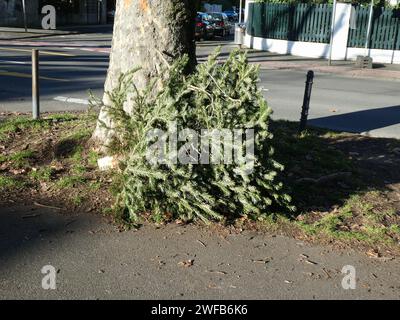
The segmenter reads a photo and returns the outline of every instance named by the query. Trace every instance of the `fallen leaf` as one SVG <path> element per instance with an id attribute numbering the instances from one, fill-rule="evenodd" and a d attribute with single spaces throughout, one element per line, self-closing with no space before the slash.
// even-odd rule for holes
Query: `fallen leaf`
<path id="1" fill-rule="evenodd" d="M 182 261 L 178 263 L 178 265 L 184 267 L 188 268 L 192 266 L 193 266 L 194 262 L 194 260 L 184 260 L 186 261 Z"/>
<path id="2" fill-rule="evenodd" d="M 197 240 L 197 242 L 201 244 L 203 247 L 207 247 L 205 243 L 200 240 Z"/>
<path id="3" fill-rule="evenodd" d="M 371 249 L 367 251 L 366 254 L 370 257 L 375 258 L 379 258 L 380 255 L 378 251 L 374 249 Z"/>
<path id="4" fill-rule="evenodd" d="M 210 284 L 209 283 L 208 288 L 213 289 L 221 289 L 221 287 L 216 285 L 217 284 L 212 284 L 214 283 Z"/>
<path id="5" fill-rule="evenodd" d="M 255 260 L 252 260 L 252 262 L 256 263 L 265 264 L 271 261 L 269 260 L 271 259 L 259 259 Z"/>
<path id="6" fill-rule="evenodd" d="M 223 271 L 217 271 L 211 270 L 207 270 L 208 273 L 219 274 L 223 275 L 227 275 L 227 272 Z"/>
<path id="7" fill-rule="evenodd" d="M 61 210 L 65 210 L 65 209 L 53 206 L 46 205 L 38 203 L 39 202 L 34 202 L 34 205 L 40 207 L 52 209 Z"/>
<path id="8" fill-rule="evenodd" d="M 10 172 L 15 175 L 19 175 L 24 173 L 27 171 L 24 169 L 10 169 Z"/>

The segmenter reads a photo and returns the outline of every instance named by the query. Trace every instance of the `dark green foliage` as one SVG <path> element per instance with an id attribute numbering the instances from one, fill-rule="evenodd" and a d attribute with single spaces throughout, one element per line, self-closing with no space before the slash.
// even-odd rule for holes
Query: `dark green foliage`
<path id="1" fill-rule="evenodd" d="M 230 219 L 246 215 L 253 218 L 258 218 L 275 213 L 294 210 L 290 203 L 290 197 L 282 191 L 282 184 L 276 181 L 277 175 L 284 167 L 274 160 L 271 144 L 272 135 L 267 128 L 271 111 L 257 86 L 258 78 L 258 67 L 248 64 L 246 54 L 235 50 L 225 63 L 217 63 L 218 53 L 210 57 L 207 63 L 199 65 L 193 75 L 185 76 L 183 71 L 187 62 L 187 57 L 183 58 L 168 68 L 168 80 L 156 79 L 144 91 L 139 91 L 131 80 L 133 72 L 121 76 L 118 87 L 108 95 L 113 105 L 107 109 L 114 123 L 116 150 L 123 151 L 125 159 L 121 164 L 123 171 L 122 189 L 118 198 L 118 204 L 125 219 L 130 222 L 137 222 L 142 214 L 150 214 L 158 219 L 166 216 L 189 220 L 199 218 L 204 221 Z M 245 175 L 246 165 L 240 164 L 186 165 L 169 162 L 159 165 L 151 165 L 146 158 L 148 147 L 146 136 L 150 129 L 157 128 L 165 130 L 171 121 L 175 121 L 178 129 L 191 128 L 198 132 L 202 129 L 239 129 L 253 128 L 255 132 L 255 162 L 254 169 L 250 175 Z"/>

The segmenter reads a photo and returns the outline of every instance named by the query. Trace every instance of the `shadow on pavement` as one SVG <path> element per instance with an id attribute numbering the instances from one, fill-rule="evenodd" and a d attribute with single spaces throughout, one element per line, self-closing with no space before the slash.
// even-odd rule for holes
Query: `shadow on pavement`
<path id="1" fill-rule="evenodd" d="M 0 260 L 5 263 L 15 256 L 24 255 L 26 250 L 38 249 L 50 246 L 51 248 L 52 243 L 45 240 L 51 235 L 52 241 L 62 235 L 64 235 L 73 230 L 71 225 L 77 221 L 77 218 L 68 217 L 68 215 L 54 214 L 54 210 L 42 209 L 32 207 L 1 208 L 0 212 Z"/>
<path id="2" fill-rule="evenodd" d="M 353 196 L 371 190 L 377 190 L 391 192 L 396 188 L 400 188 L 400 156 L 396 150 L 400 149 L 400 140 L 385 138 L 374 138 L 352 134 L 346 134 L 334 133 L 330 130 L 310 126 L 308 134 L 304 136 L 298 135 L 298 122 L 273 121 L 269 124 L 274 135 L 273 145 L 276 151 L 275 156 L 277 161 L 285 166 L 282 178 L 284 185 L 290 187 L 289 193 L 298 209 L 298 213 L 311 211 L 317 208 L 329 212 L 338 206 L 342 205 Z M 344 174 L 336 179 L 328 180 L 322 184 L 312 183 L 308 179 L 318 179 L 339 173 Z"/>
<path id="3" fill-rule="evenodd" d="M 315 126 L 328 128 L 355 133 L 359 133 L 370 132 L 368 131 L 379 129 L 398 124 L 400 124 L 400 105 L 371 109 L 342 114 L 319 118 L 310 120 L 309 123 Z"/>

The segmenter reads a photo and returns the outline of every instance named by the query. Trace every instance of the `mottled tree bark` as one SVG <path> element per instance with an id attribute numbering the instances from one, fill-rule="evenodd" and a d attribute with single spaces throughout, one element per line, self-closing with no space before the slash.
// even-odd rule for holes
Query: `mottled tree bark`
<path id="1" fill-rule="evenodd" d="M 120 74 L 131 70 L 136 67 L 141 67 L 140 71 L 136 73 L 134 78 L 135 84 L 139 89 L 144 88 L 150 79 L 160 71 L 165 59 L 170 62 L 184 54 L 188 54 L 190 59 L 190 66 L 196 65 L 194 33 L 194 22 L 198 0 L 117 0 L 117 4 L 111 52 L 110 61 L 105 87 L 105 92 L 110 92 L 117 85 Z M 113 130 L 108 130 L 98 123 L 93 137 L 100 146 L 106 146 L 114 134 Z M 98 118 L 112 128 L 112 123 L 103 107 Z M 103 100 L 105 106 L 109 105 L 110 101 L 105 93 Z"/>

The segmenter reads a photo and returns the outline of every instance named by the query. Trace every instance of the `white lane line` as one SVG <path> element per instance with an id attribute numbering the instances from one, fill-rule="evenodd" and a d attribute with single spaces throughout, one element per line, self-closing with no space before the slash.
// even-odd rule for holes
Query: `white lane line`
<path id="1" fill-rule="evenodd" d="M 88 52 L 106 53 L 110 54 L 111 48 L 88 48 L 70 47 L 62 47 L 63 50 L 87 51 Z"/>
<path id="2" fill-rule="evenodd" d="M 9 63 L 14 64 L 21 64 L 25 65 L 27 64 L 31 64 L 31 62 L 27 62 L 15 61 L 1 60 L 0 63 L 6 63 L 11 64 Z"/>
<path id="3" fill-rule="evenodd" d="M 70 57 L 75 56 L 75 55 L 64 53 L 61 52 L 40 50 L 40 54 L 51 55 L 62 56 L 66 56 Z M 2 51 L 21 52 L 26 52 L 31 53 L 32 51 L 33 50 L 27 49 L 14 48 L 8 47 L 10 48 L 4 47 L 0 47 L 1 52 Z"/>
<path id="4" fill-rule="evenodd" d="M 92 52 L 105 53 L 110 53 L 111 49 L 109 48 L 83 48 L 79 49 L 79 47 L 77 50 Z"/>
<path id="5" fill-rule="evenodd" d="M 69 103 L 70 103 L 80 104 L 89 105 L 89 101 L 85 99 L 72 98 L 70 97 L 58 96 L 52 99 L 54 100 Z"/>

